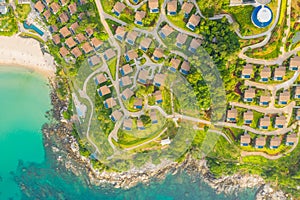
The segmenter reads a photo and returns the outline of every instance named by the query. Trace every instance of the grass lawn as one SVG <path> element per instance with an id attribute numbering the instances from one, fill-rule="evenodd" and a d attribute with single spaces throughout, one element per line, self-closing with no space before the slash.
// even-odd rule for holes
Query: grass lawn
<path id="1" fill-rule="evenodd" d="M 113 78 L 114 81 L 116 77 L 116 71 L 117 65 L 116 67 L 117 59 L 118 58 L 114 58 L 110 60 L 107 62 L 107 66 L 108 65 L 112 78 Z"/>
<path id="2" fill-rule="evenodd" d="M 19 4 L 16 6 L 16 10 L 18 18 L 20 21 L 24 21 L 27 17 L 31 10 L 31 8 L 29 4 Z"/>
<path id="3" fill-rule="evenodd" d="M 16 17 L 15 17 L 13 12 L 12 11 L 10 7 L 9 10 L 7 14 L 5 15 L 0 15 L 0 35 L 9 36 L 13 35 L 18 32 L 18 29 Z"/>

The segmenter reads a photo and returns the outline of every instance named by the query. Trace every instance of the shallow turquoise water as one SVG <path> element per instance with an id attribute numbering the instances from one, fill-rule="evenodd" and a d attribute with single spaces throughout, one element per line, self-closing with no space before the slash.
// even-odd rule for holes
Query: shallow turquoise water
<path id="1" fill-rule="evenodd" d="M 212 199 L 216 200 L 223 199 L 236 199 L 249 200 L 254 199 L 255 190 L 246 190 L 235 196 L 226 196 L 223 194 L 218 195 L 208 186 L 200 180 L 191 177 L 184 173 L 178 174 L 174 176 L 169 175 L 164 181 L 153 181 L 148 187 L 141 184 L 129 190 L 114 189 L 110 187 L 88 187 L 84 177 L 79 178 L 67 171 L 56 162 L 55 156 L 48 149 L 44 149 L 42 142 L 41 127 L 46 121 L 44 114 L 50 108 L 49 89 L 45 81 L 36 75 L 24 70 L 9 70 L 0 68 L 0 149 L 1 153 L 0 182 L 0 200 L 13 199 L 85 199 L 92 200 L 96 199 L 105 200 L 114 199 L 121 200 L 126 199 L 176 200 L 189 199 L 193 200 L 200 199 L 208 200 Z M 21 185 L 24 189 L 21 191 Z"/>

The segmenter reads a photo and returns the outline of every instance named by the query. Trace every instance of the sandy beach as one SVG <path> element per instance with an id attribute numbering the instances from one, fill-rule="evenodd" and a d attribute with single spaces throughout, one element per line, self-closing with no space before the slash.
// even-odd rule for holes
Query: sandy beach
<path id="1" fill-rule="evenodd" d="M 56 68 L 55 69 L 54 61 L 53 57 L 49 54 L 43 54 L 41 50 L 39 42 L 33 39 L 29 38 L 22 38 L 18 36 L 14 36 L 10 37 L 0 36 L 0 65 L 7 66 L 22 67 L 27 68 L 43 75 L 49 78 L 54 77 Z"/>

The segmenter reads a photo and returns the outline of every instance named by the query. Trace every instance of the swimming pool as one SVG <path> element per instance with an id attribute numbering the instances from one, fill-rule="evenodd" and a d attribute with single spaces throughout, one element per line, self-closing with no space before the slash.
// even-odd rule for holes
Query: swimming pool
<path id="1" fill-rule="evenodd" d="M 273 19 L 273 14 L 271 9 L 267 6 L 259 5 L 261 6 L 255 7 L 255 8 L 252 13 L 251 18 L 252 21 L 254 25 L 260 28 L 262 28 L 266 27 L 271 24 L 271 23 Z"/>
<path id="2" fill-rule="evenodd" d="M 25 20 L 23 23 L 23 25 L 25 29 L 29 29 L 33 30 L 39 34 L 41 36 L 45 35 L 44 34 L 44 32 L 42 31 L 34 25 L 32 24 L 28 25 Z"/>

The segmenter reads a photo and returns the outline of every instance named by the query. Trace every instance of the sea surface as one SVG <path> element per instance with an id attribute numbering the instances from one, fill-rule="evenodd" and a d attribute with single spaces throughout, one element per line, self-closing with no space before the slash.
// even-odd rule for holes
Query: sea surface
<path id="1" fill-rule="evenodd" d="M 46 80 L 35 74 L 24 69 L 8 68 L 0 67 L 0 150 L 1 154 L 0 161 L 0 200 L 13 199 L 57 199 L 80 200 L 84 199 L 91 200 L 95 199 L 106 200 L 114 199 L 121 200 L 142 200 L 146 199 L 153 200 L 180 200 L 189 199 L 194 200 L 201 199 L 206 200 L 233 199 L 250 200 L 254 199 L 255 190 L 245 190 L 235 196 L 226 196 L 223 194 L 218 194 L 200 179 L 196 179 L 187 175 L 186 173 L 182 173 L 175 175 L 168 175 L 166 179 L 162 181 L 153 181 L 147 186 L 141 184 L 129 190 L 115 189 L 109 186 L 103 187 L 89 187 L 84 177 L 77 177 L 63 168 L 58 167 L 57 160 L 44 148 L 41 127 L 47 120 L 44 113 L 51 108 L 49 94 L 50 91 Z"/>

